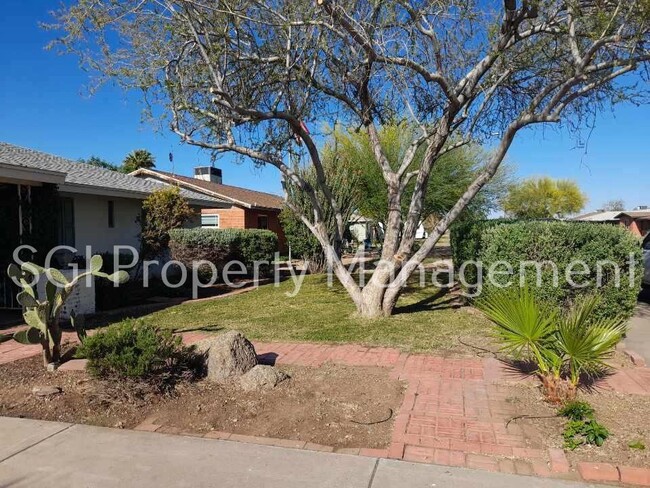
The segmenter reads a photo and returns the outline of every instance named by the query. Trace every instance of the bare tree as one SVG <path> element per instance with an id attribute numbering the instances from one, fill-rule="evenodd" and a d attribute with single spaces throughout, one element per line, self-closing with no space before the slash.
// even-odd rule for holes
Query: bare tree
<path id="1" fill-rule="evenodd" d="M 172 128 L 183 141 L 217 153 L 231 152 L 280 169 L 286 186 L 305 193 L 312 200 L 313 214 L 300 216 L 326 250 L 327 259 L 363 316 L 390 315 L 405 283 L 461 211 L 494 175 L 519 131 L 531 125 L 563 122 L 578 128 L 601 107 L 624 100 L 642 101 L 646 91 L 650 7 L 647 0 L 319 0 L 315 2 L 288 0 L 79 0 L 57 14 L 57 28 L 64 31 L 58 44 L 81 55 L 83 65 L 129 88 L 144 89 L 148 104 L 161 104 Z M 387 185 L 388 213 L 381 262 L 365 287 L 361 288 L 342 264 L 335 250 L 346 224 L 338 209 L 322 165 L 317 126 L 342 124 L 368 132 L 375 158 Z M 481 172 L 415 253 L 413 246 L 431 170 L 442 155 L 471 141 L 495 147 Z M 378 138 L 380 124 L 401 119 L 419 128 L 397 164 L 390 163 Z M 301 155 L 316 171 L 316 184 L 307 183 L 288 161 Z M 324 222 L 325 204 L 332 207 L 338 222 L 331 237 Z M 406 185 L 413 185 L 406 216 L 401 211 Z M 415 153 L 423 148 L 425 156 L 414 165 Z"/>

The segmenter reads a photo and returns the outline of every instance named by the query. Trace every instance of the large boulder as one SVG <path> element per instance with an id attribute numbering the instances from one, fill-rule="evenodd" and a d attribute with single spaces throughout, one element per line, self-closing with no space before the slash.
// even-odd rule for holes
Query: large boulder
<path id="1" fill-rule="evenodd" d="M 265 365 L 257 365 L 241 377 L 239 381 L 243 390 L 248 391 L 253 391 L 273 388 L 283 381 L 289 378 L 289 375 L 271 366 Z"/>
<path id="2" fill-rule="evenodd" d="M 207 379 L 216 382 L 224 382 L 232 378 L 243 375 L 257 365 L 257 356 L 253 345 L 240 331 L 230 331 L 220 335 L 199 341 L 196 345 L 197 350 L 206 354 Z"/>

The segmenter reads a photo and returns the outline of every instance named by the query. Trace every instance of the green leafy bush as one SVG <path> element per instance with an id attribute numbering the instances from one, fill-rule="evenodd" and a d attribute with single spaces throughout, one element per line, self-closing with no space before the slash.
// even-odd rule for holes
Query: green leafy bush
<path id="1" fill-rule="evenodd" d="M 558 414 L 569 419 L 563 434 L 564 440 L 564 447 L 568 449 L 573 450 L 584 444 L 590 444 L 600 447 L 610 435 L 608 429 L 594 419 L 594 409 L 589 403 L 577 401 L 568 402 L 559 410 Z"/>
<path id="2" fill-rule="evenodd" d="M 589 420 L 569 421 L 566 427 L 563 435 L 565 448 L 573 450 L 584 444 L 594 445 L 601 447 L 610 434 L 607 428 L 595 420 Z"/>
<path id="3" fill-rule="evenodd" d="M 126 320 L 120 323 L 112 325 L 87 338 L 78 348 L 76 356 L 88 359 L 88 370 L 95 376 L 103 378 L 121 378 L 150 379 L 156 376 L 174 376 L 189 371 L 198 372 L 198 363 L 192 350 L 183 346 L 180 337 L 172 335 L 169 330 L 162 330 L 138 320 Z"/>
<path id="4" fill-rule="evenodd" d="M 515 220 L 509 219 L 494 219 L 490 220 L 466 219 L 461 221 L 457 221 L 450 227 L 450 242 L 452 257 L 454 268 L 458 271 L 463 263 L 471 261 L 476 261 L 479 259 L 483 245 L 483 236 L 486 230 L 499 225 L 516 222 Z M 474 266 L 466 268 L 466 282 L 470 284 L 476 283 L 477 277 Z"/>
<path id="5" fill-rule="evenodd" d="M 595 294 L 601 298 L 601 303 L 594 313 L 597 318 L 630 318 L 636 305 L 642 274 L 642 255 L 638 240 L 624 228 L 609 225 L 573 222 L 547 222 L 531 221 L 492 226 L 482 232 L 479 256 L 483 264 L 484 278 L 495 263 L 506 261 L 514 267 L 514 275 L 496 275 L 492 277 L 496 284 L 491 284 L 489 279 L 484 281 L 484 290 L 508 284 L 509 280 L 515 286 L 520 286 L 520 270 L 527 286 L 534 288 L 537 299 L 548 305 L 568 309 L 580 298 Z M 571 263 L 585 263 L 589 271 L 578 275 L 587 269 L 580 265 L 574 266 L 572 279 L 579 287 L 573 286 L 567 278 L 567 271 Z M 614 263 L 620 271 L 620 286 L 617 285 Z M 631 271 L 630 256 L 634 257 L 635 267 Z M 539 267 L 531 263 L 521 267 L 522 262 L 539 262 Z M 539 273 L 541 286 L 536 286 Z M 629 278 L 633 270 L 634 280 Z"/>
<path id="6" fill-rule="evenodd" d="M 177 187 L 169 186 L 153 192 L 143 202 L 141 219 L 142 227 L 141 238 L 142 252 L 143 258 L 152 258 L 157 257 L 164 253 L 168 247 L 170 230 L 182 227 L 185 223 L 193 217 L 195 213 Z"/>
<path id="7" fill-rule="evenodd" d="M 593 418 L 594 413 L 594 409 L 589 403 L 580 401 L 571 401 L 573 402 L 568 402 L 560 409 L 558 413 L 562 416 L 574 421 L 581 420 L 589 418 Z"/>
<path id="8" fill-rule="evenodd" d="M 173 259 L 180 261 L 190 268 L 193 262 L 204 260 L 211 262 L 220 270 L 226 262 L 235 260 L 240 261 L 248 268 L 252 268 L 254 261 L 267 261 L 272 262 L 278 246 L 278 235 L 269 230 L 253 229 L 174 229 L 169 232 L 170 238 L 169 246 L 171 250 Z"/>

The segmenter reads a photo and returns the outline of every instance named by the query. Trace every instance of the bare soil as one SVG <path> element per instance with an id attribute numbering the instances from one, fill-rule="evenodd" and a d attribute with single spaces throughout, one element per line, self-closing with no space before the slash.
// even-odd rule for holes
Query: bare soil
<path id="1" fill-rule="evenodd" d="M 272 390 L 256 392 L 243 392 L 237 384 L 218 385 L 205 381 L 179 384 L 172 395 L 162 395 L 141 383 L 104 381 L 93 378 L 84 372 L 44 372 L 40 358 L 31 358 L 0 366 L 0 415 L 89 424 L 130 429 L 145 420 L 187 433 L 203 434 L 213 430 L 249 435 L 306 441 L 336 447 L 386 448 L 390 442 L 394 416 L 402 402 L 404 383 L 389 378 L 387 370 L 380 368 L 335 366 L 330 364 L 317 368 L 291 366 L 280 368 L 292 376 Z M 38 397 L 31 392 L 34 387 L 56 386 L 62 388 L 62 393 L 46 397 Z"/>
<path id="2" fill-rule="evenodd" d="M 638 395 L 624 395 L 601 389 L 597 387 L 590 390 L 580 390 L 577 400 L 589 402 L 595 410 L 595 419 L 606 427 L 611 434 L 602 447 L 583 445 L 572 451 L 567 451 L 567 458 L 574 467 L 579 461 L 604 462 L 627 466 L 650 467 L 650 397 Z M 524 428 L 527 433 L 536 433 L 533 438 L 545 448 L 563 448 L 564 441 L 562 436 L 567 420 L 561 417 L 541 418 L 519 419 L 512 421 Z M 510 401 L 516 402 L 522 415 L 545 417 L 555 415 L 558 409 L 545 401 L 540 389 L 532 383 L 526 387 L 517 388 Z M 629 445 L 638 442 L 645 445 L 645 449 L 634 449 Z"/>

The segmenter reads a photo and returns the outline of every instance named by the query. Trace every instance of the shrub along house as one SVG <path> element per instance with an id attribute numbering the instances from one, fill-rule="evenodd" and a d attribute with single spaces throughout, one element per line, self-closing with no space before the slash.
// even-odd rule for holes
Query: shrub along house
<path id="1" fill-rule="evenodd" d="M 285 236 L 279 220 L 279 215 L 283 206 L 283 198 L 277 195 L 224 184 L 222 182 L 222 170 L 212 167 L 195 167 L 194 172 L 194 177 L 189 177 L 152 169 L 137 169 L 132 175 L 145 180 L 177 185 L 185 189 L 201 193 L 227 203 L 227 207 L 201 208 L 201 226 L 208 228 L 237 229 L 268 229 L 278 234 L 278 245 L 280 252 L 284 252 L 287 248 Z"/>
<path id="2" fill-rule="evenodd" d="M 33 260 L 42 261 L 46 253 L 54 246 L 65 245 L 77 248 L 79 255 L 85 255 L 85 248 L 90 244 L 93 253 L 112 252 L 114 245 L 129 245 L 139 249 L 141 228 L 139 220 L 143 200 L 156 190 L 164 188 L 164 184 L 69 160 L 34 150 L 0 142 L 0 308 L 15 308 L 15 288 L 7 279 L 5 271 L 16 247 L 22 244 L 30 244 L 39 251 Z M 187 189 L 181 189 L 181 193 L 195 209 L 223 207 L 230 204 L 213 197 Z M 198 218 L 187 226 L 199 226 Z"/>

